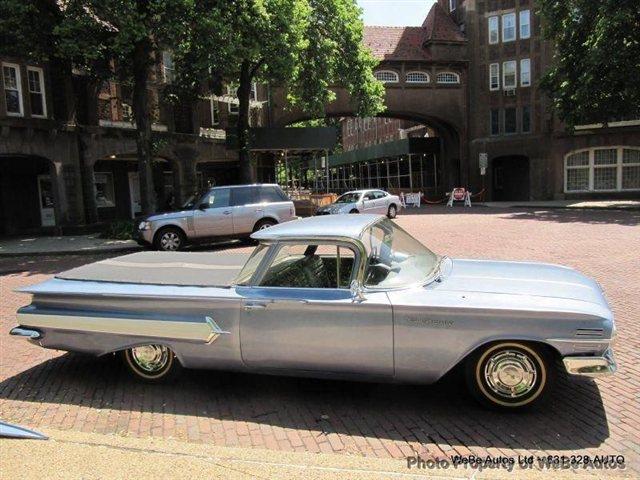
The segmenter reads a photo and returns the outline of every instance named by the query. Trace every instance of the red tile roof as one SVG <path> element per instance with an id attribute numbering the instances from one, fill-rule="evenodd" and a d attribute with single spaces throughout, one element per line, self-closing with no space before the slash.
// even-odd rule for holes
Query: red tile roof
<path id="1" fill-rule="evenodd" d="M 431 60 L 430 54 L 423 46 L 426 41 L 462 42 L 466 40 L 457 26 L 440 5 L 435 3 L 421 27 L 365 26 L 364 37 L 364 42 L 372 51 L 375 57 L 381 60 Z"/>
<path id="2" fill-rule="evenodd" d="M 435 3 L 431 9 L 422 25 L 425 30 L 425 41 L 464 42 L 465 38 L 455 23 L 439 3 Z"/>

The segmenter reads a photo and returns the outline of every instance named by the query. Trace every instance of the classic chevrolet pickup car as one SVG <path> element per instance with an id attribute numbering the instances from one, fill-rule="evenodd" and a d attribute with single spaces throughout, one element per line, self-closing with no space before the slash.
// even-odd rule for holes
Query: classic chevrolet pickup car
<path id="1" fill-rule="evenodd" d="M 571 374 L 595 377 L 613 373 L 616 368 L 611 348 L 615 333 L 613 316 L 599 284 L 574 270 L 551 264 L 453 259 L 432 252 L 383 215 L 318 216 L 279 225 L 252 234 L 259 243 L 252 254 L 231 253 L 142 252 L 97 262 L 61 273 L 49 281 L 20 290 L 34 295 L 31 304 L 18 310 L 18 326 L 10 331 L 43 347 L 101 355 L 116 353 L 139 379 L 154 382 L 170 379 L 181 367 L 236 370 L 292 375 L 392 382 L 433 383 L 459 364 L 464 369 L 470 393 L 485 406 L 513 410 L 540 404 L 550 392 L 558 364 Z"/>

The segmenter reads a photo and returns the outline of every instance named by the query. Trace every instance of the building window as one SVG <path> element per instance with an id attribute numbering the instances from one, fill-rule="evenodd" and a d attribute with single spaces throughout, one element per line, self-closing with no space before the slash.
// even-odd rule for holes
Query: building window
<path id="1" fill-rule="evenodd" d="M 527 87 L 531 85 L 531 70 L 530 59 L 526 58 L 520 60 L 520 87 Z"/>
<path id="2" fill-rule="evenodd" d="M 516 88 L 517 84 L 516 70 L 517 70 L 517 61 L 507 61 L 503 63 L 503 86 L 504 90 Z"/>
<path id="3" fill-rule="evenodd" d="M 251 87 L 250 100 L 253 101 L 257 101 L 257 84 L 256 82 L 252 82 Z"/>
<path id="4" fill-rule="evenodd" d="M 173 58 L 173 54 L 169 51 L 162 51 L 162 65 L 163 79 L 165 83 L 172 83 L 174 79 L 175 73 Z"/>
<path id="5" fill-rule="evenodd" d="M 416 71 L 411 71 L 413 72 L 408 72 L 406 75 L 406 82 L 409 83 L 429 83 L 430 79 L 428 73 L 424 72 Z"/>
<path id="6" fill-rule="evenodd" d="M 502 15 L 502 41 L 505 42 L 514 41 L 516 38 L 516 17 L 515 13 L 510 13 Z"/>
<path id="7" fill-rule="evenodd" d="M 460 84 L 460 78 L 457 73 L 449 72 L 442 72 L 437 74 L 436 79 L 438 84 Z"/>
<path id="8" fill-rule="evenodd" d="M 491 91 L 499 90 L 500 86 L 499 73 L 499 63 L 492 63 L 489 67 L 490 78 L 489 85 Z"/>
<path id="9" fill-rule="evenodd" d="M 219 109 L 218 102 L 214 97 L 210 97 L 210 105 L 211 125 L 215 126 L 219 125 Z"/>
<path id="10" fill-rule="evenodd" d="M 489 44 L 495 44 L 499 43 L 499 16 L 493 16 L 488 18 L 488 38 Z"/>
<path id="11" fill-rule="evenodd" d="M 530 38 L 531 33 L 530 20 L 530 10 L 524 10 L 519 12 L 519 30 L 521 39 L 526 39 Z"/>
<path id="12" fill-rule="evenodd" d="M 568 154 L 565 158 L 565 192 L 606 191 L 640 190 L 640 148 L 628 147 L 606 147 L 584 150 Z"/>
<path id="13" fill-rule="evenodd" d="M 20 72 L 18 65 L 10 64 L 2 64 L 4 91 L 7 115 L 14 116 L 23 116 L 22 90 Z"/>
<path id="14" fill-rule="evenodd" d="M 500 121 L 499 116 L 500 110 L 498 109 L 491 109 L 490 114 L 490 119 L 491 135 L 499 135 L 500 133 Z"/>
<path id="15" fill-rule="evenodd" d="M 517 117 L 516 108 L 504 108 L 504 134 L 513 134 L 517 133 Z"/>
<path id="16" fill-rule="evenodd" d="M 450 12 L 452 12 L 456 10 L 457 6 L 457 0 L 449 0 L 449 4 Z"/>
<path id="17" fill-rule="evenodd" d="M 522 132 L 525 133 L 530 133 L 531 131 L 531 107 L 529 106 L 523 106 L 522 109 Z"/>
<path id="18" fill-rule="evenodd" d="M 388 70 L 374 71 L 374 75 L 376 79 L 383 83 L 399 83 L 399 77 L 397 73 L 393 71 Z"/>
<path id="19" fill-rule="evenodd" d="M 239 115 L 239 103 L 238 99 L 236 95 L 236 87 L 229 85 L 227 87 L 227 94 L 230 98 L 228 100 L 228 110 L 229 114 L 234 115 Z"/>
<path id="20" fill-rule="evenodd" d="M 35 117 L 46 117 L 46 106 L 43 69 L 35 67 L 27 67 L 29 95 L 31 107 L 31 114 Z"/>
<path id="21" fill-rule="evenodd" d="M 108 208 L 115 207 L 115 201 L 113 177 L 112 172 L 95 172 L 94 178 L 96 206 L 99 208 Z"/>

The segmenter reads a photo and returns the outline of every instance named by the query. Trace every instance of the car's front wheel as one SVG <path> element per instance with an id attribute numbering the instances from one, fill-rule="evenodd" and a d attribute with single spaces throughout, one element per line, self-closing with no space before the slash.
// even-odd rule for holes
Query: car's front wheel
<path id="1" fill-rule="evenodd" d="M 397 214 L 397 209 L 396 205 L 392 204 L 390 206 L 389 204 L 387 215 L 388 218 L 391 219 L 395 218 Z"/>
<path id="2" fill-rule="evenodd" d="M 182 249 L 186 243 L 184 234 L 180 229 L 173 227 L 168 227 L 159 231 L 155 236 L 154 245 L 157 250 L 166 251 L 177 251 Z"/>
<path id="3" fill-rule="evenodd" d="M 122 352 L 122 358 L 130 373 L 135 377 L 149 383 L 159 383 L 168 381 L 175 378 L 181 369 L 181 366 L 174 353 L 167 347 L 163 345 L 153 344 L 130 348 Z"/>
<path id="4" fill-rule="evenodd" d="M 467 385 L 471 394 L 483 405 L 490 408 L 515 411 L 541 405 L 546 400 L 554 382 L 555 374 L 553 359 L 547 350 L 541 347 L 523 342 L 513 341 L 506 341 L 490 344 L 479 349 L 467 358 L 465 367 Z"/>

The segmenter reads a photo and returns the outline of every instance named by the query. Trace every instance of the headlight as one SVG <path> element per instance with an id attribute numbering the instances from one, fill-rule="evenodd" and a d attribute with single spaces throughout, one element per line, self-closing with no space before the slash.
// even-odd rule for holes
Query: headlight
<path id="1" fill-rule="evenodd" d="M 141 221 L 138 227 L 139 230 L 149 230 L 151 227 L 151 222 L 147 221 Z"/>

